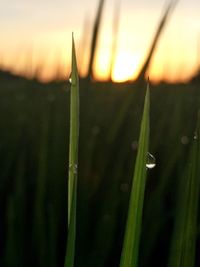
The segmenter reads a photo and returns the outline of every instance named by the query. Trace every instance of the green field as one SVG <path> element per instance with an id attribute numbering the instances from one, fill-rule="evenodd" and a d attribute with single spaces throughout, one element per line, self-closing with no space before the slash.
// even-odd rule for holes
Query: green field
<path id="1" fill-rule="evenodd" d="M 69 134 L 69 114 L 70 86 L 69 82 L 54 82 L 46 84 L 13 76 L 5 72 L 0 72 L 0 159 L 0 266 L 7 267 L 30 266 L 53 267 L 63 266 L 64 262 L 67 236 L 67 189 Z M 86 80 L 80 80 L 80 129 L 77 216 L 77 229 L 75 267 L 115 267 L 119 266 L 134 166 L 135 161 L 146 86 L 144 82 L 119 84 L 109 83 L 90 83 Z M 198 111 L 200 107 L 200 82 L 198 76 L 187 84 L 168 84 L 150 85 L 150 152 L 156 159 L 156 167 L 147 171 L 147 176 L 139 257 L 139 267 L 156 266 L 167 266 L 168 262 L 178 196 L 187 164 L 190 150 L 194 137 Z M 199 250 L 200 242 L 198 221 L 196 249 Z M 200 266 L 200 256 L 196 252 L 196 262 L 194 266 Z"/>

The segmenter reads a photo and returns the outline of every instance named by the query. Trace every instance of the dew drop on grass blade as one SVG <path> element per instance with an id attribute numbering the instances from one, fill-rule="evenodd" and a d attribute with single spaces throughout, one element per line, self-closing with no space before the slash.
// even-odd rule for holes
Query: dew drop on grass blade
<path id="1" fill-rule="evenodd" d="M 77 66 L 75 47 L 73 35 L 72 36 L 72 54 L 71 79 L 71 85 L 70 108 L 70 133 L 69 156 L 69 160 L 68 183 L 68 235 L 66 252 L 65 261 L 65 267 L 73 267 L 74 265 L 75 246 L 76 228 L 76 206 L 77 184 L 77 177 L 78 155 L 78 150 L 79 128 L 79 82 Z"/>
<path id="2" fill-rule="evenodd" d="M 146 166 L 148 169 L 152 169 L 153 168 L 156 166 L 156 159 L 155 158 L 152 154 L 148 152 L 147 155 Z"/>
<path id="3" fill-rule="evenodd" d="M 146 174 L 147 170 L 146 163 L 148 153 L 149 139 L 149 112 L 150 108 L 149 91 L 149 83 L 147 89 L 144 106 L 143 116 L 142 117 L 140 133 L 138 150 L 135 167 L 129 205 L 128 215 L 127 220 L 123 245 L 121 258 L 120 263 L 120 267 L 136 267 L 138 259 L 138 252 L 142 219 L 143 204 L 146 179 Z"/>

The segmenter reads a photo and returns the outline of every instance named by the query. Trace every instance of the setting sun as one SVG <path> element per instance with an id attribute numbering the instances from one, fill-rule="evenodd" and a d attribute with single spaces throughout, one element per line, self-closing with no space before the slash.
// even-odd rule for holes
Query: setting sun
<path id="1" fill-rule="evenodd" d="M 98 33 L 94 31 L 95 27 L 95 16 L 99 1 L 93 1 L 85 0 L 83 6 L 83 1 L 79 0 L 73 1 L 63 1 L 59 6 L 53 1 L 47 6 L 41 1 L 31 1 L 27 4 L 26 0 L 13 0 L 12 5 L 7 1 L 3 1 L 0 27 L 2 36 L 2 41 L 0 49 L 0 67 L 13 73 L 31 78 L 35 76 L 43 81 L 58 79 L 65 79 L 70 72 L 71 40 L 71 32 L 73 31 L 75 37 L 80 78 L 90 76 L 88 72 L 89 61 L 91 54 L 95 55 L 91 65 L 94 79 L 100 81 L 112 80 L 118 83 L 137 78 L 139 71 L 148 55 L 151 45 L 164 10 L 163 4 L 156 0 L 152 5 L 151 1 L 123 1 L 119 9 L 113 4 L 118 1 L 108 1 L 104 9 Z M 200 21 L 199 16 L 199 1 L 193 0 L 189 1 L 183 0 L 176 8 L 170 16 L 158 41 L 148 69 L 148 74 L 152 80 L 158 82 L 162 80 L 173 82 L 180 81 L 186 81 L 194 75 L 199 67 L 198 45 Z M 92 52 L 92 39 L 96 34 L 96 50 Z M 65 16 L 70 4 L 70 12 Z M 114 60 L 114 64 L 110 63 Z"/>
<path id="2" fill-rule="evenodd" d="M 116 60 L 112 74 L 112 80 L 116 82 L 121 82 L 126 81 L 130 79 L 134 79 L 137 75 L 137 71 L 139 62 L 139 57 L 135 54 L 130 53 L 125 51 L 120 51 L 116 56 Z"/>

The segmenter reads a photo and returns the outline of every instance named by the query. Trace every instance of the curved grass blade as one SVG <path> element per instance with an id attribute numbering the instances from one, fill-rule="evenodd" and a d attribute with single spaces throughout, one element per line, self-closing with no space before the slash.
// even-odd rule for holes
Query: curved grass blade
<path id="1" fill-rule="evenodd" d="M 179 190 L 177 208 L 175 218 L 175 223 L 174 230 L 172 238 L 169 262 L 168 266 L 171 267 L 195 267 L 195 251 L 196 247 L 197 225 L 198 208 L 199 196 L 199 179 L 200 169 L 199 165 L 200 155 L 200 144 L 199 140 L 200 136 L 200 116 L 199 116 L 197 125 L 197 129 L 194 138 L 189 157 L 189 160 L 183 177 L 180 182 L 180 186 Z"/>
<path id="2" fill-rule="evenodd" d="M 76 57 L 74 39 L 72 35 L 72 63 L 71 82 L 71 86 L 70 109 L 70 132 L 69 163 L 69 167 L 68 190 L 68 236 L 66 253 L 65 262 L 65 267 L 73 267 L 74 265 L 75 246 L 76 226 L 76 201 L 77 181 L 77 177 L 78 155 L 78 150 L 79 128 L 79 81 L 78 74 Z"/>
<path id="3" fill-rule="evenodd" d="M 122 252 L 120 264 L 120 267 L 133 267 L 137 266 L 138 256 L 138 252 L 142 219 L 143 204 L 144 200 L 144 195 L 146 179 L 146 160 L 148 151 L 149 141 L 149 112 L 150 108 L 149 91 L 149 86 L 148 84 L 145 100 L 143 115 L 141 125 L 140 135 L 139 140 L 139 146 L 136 161 L 132 187 L 129 205 L 128 215 Z"/>
<path id="4" fill-rule="evenodd" d="M 149 51 L 145 61 L 138 75 L 137 80 L 139 80 L 144 79 L 146 72 L 152 60 L 152 58 L 156 49 L 158 42 L 166 24 L 171 14 L 171 13 L 175 6 L 177 2 L 176 0 L 174 1 L 172 0 L 168 5 L 159 23 L 154 37 Z"/>

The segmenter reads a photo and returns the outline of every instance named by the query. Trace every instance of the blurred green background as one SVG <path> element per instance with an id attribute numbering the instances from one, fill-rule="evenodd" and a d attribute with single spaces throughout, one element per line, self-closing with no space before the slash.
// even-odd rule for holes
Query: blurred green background
<path id="1" fill-rule="evenodd" d="M 67 188 L 69 123 L 69 106 L 70 84 L 65 82 L 57 82 L 46 84 L 42 84 L 36 81 L 30 81 L 1 72 L 0 102 L 1 146 L 0 176 L 1 180 L 0 222 L 1 266 L 63 266 L 66 242 Z M 86 80 L 80 80 L 80 136 L 79 159 L 76 256 L 75 266 L 118 266 L 122 242 L 135 157 L 137 152 L 137 143 L 146 85 L 144 82 L 131 84 L 97 83 L 90 83 Z M 190 145 L 193 139 L 197 114 L 200 104 L 199 75 L 189 83 L 172 85 L 167 84 L 151 85 L 151 125 L 150 152 L 156 157 L 156 167 L 148 171 L 147 185 L 145 199 L 140 256 L 140 266 L 166 266 L 168 256 L 178 185 L 184 171 Z M 197 267 L 200 260 L 197 253 Z M 197 244 L 199 248 L 199 237 Z"/>

